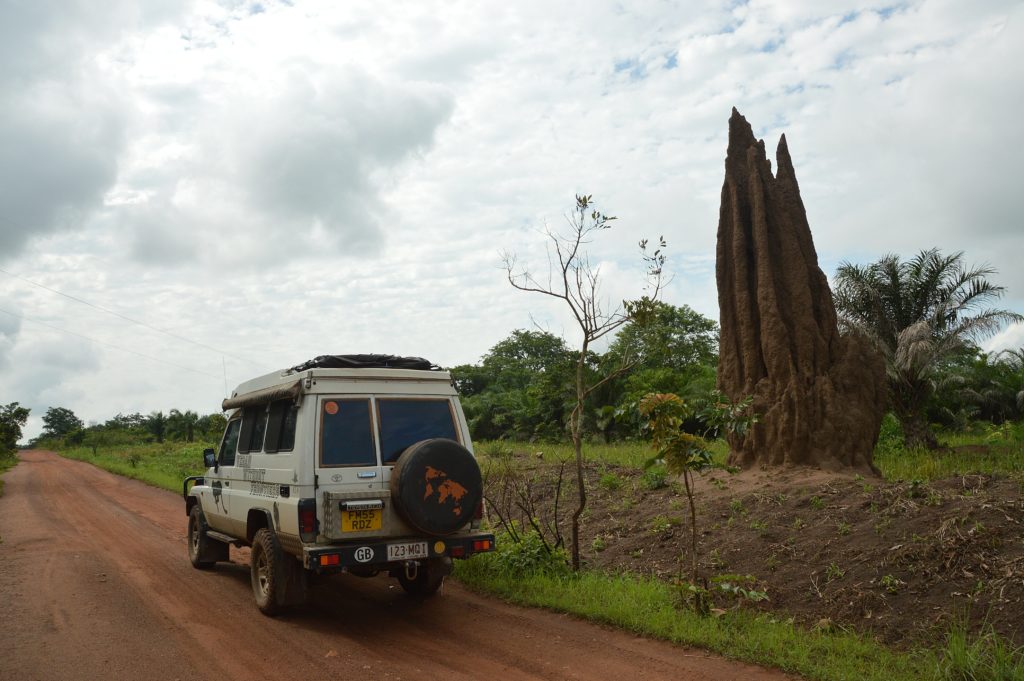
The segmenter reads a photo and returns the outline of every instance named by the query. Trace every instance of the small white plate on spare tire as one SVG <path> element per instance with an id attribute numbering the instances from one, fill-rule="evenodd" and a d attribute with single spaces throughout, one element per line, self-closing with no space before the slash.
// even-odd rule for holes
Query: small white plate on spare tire
<path id="1" fill-rule="evenodd" d="M 411 542 L 407 543 L 387 544 L 388 561 L 401 560 L 407 560 L 424 558 L 428 557 L 427 542 Z"/>

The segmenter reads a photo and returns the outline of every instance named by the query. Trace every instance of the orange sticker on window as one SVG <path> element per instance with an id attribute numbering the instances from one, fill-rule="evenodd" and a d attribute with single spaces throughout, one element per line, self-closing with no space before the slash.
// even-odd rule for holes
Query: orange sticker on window
<path id="1" fill-rule="evenodd" d="M 333 415 L 337 414 L 339 410 L 339 406 L 336 402 L 332 401 L 325 402 L 324 409 L 328 415 Z"/>

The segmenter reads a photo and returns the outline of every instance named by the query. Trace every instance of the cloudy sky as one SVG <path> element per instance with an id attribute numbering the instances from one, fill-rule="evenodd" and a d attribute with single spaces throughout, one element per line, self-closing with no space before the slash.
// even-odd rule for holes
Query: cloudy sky
<path id="1" fill-rule="evenodd" d="M 1018 156 L 1024 145 L 1024 4 L 1001 0 L 858 3 L 826 0 L 723 2 L 229 2 L 0 0 L 0 334 L 0 402 L 19 401 L 33 410 L 30 437 L 47 406 L 68 406 L 87 421 L 101 421 L 118 412 L 189 409 L 209 414 L 239 381 L 325 353 L 384 352 L 425 356 L 444 366 L 473 361 L 512 330 L 537 324 L 573 341 L 572 327 L 560 308 L 508 287 L 499 264 L 502 249 L 543 266 L 542 226 L 561 227 L 577 193 L 592 194 L 599 207 L 620 219 L 591 246 L 611 301 L 636 296 L 644 278 L 635 243 L 662 235 L 669 242 L 670 301 L 715 317 L 714 244 L 729 112 L 736 105 L 771 149 L 786 132 L 822 266 L 830 275 L 840 261 L 868 262 L 890 251 L 904 255 L 934 246 L 998 268 L 1006 307 L 1024 313 L 1023 179 Z M 993 338 L 992 347 L 1024 345 L 1024 325 Z"/>

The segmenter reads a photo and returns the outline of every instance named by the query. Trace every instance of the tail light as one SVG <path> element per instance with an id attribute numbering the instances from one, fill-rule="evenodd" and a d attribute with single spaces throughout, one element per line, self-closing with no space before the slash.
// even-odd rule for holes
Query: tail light
<path id="1" fill-rule="evenodd" d="M 319 564 L 323 567 L 336 566 L 340 564 L 340 554 L 324 554 L 319 556 Z"/>
<path id="2" fill-rule="evenodd" d="M 312 498 L 308 499 L 301 499 L 298 504 L 298 517 L 299 533 L 301 541 L 306 542 L 314 542 L 318 533 L 318 522 L 316 514 L 316 500 Z"/>
<path id="3" fill-rule="evenodd" d="M 477 540 L 473 541 L 473 548 L 474 552 L 489 551 L 493 548 L 492 542 L 486 539 L 484 540 Z"/>

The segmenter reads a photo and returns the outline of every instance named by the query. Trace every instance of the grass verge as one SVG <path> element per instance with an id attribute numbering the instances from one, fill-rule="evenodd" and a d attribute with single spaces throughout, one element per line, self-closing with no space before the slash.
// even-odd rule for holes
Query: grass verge
<path id="1" fill-rule="evenodd" d="M 19 460 L 16 454 L 9 456 L 0 456 L 0 476 L 9 469 L 15 466 Z M 3 495 L 4 482 L 2 478 L 0 477 L 0 496 Z"/>
<path id="2" fill-rule="evenodd" d="M 955 435 L 941 440 L 945 448 L 933 451 L 925 449 L 876 449 L 874 460 L 886 479 L 892 481 L 901 480 L 905 481 L 918 480 L 926 481 L 939 480 L 957 476 L 978 474 L 1013 477 L 1024 480 L 1024 442 L 1014 440 L 990 441 L 981 436 Z"/>
<path id="3" fill-rule="evenodd" d="M 181 492 L 182 480 L 189 475 L 201 475 L 204 471 L 202 464 L 202 452 L 207 447 L 214 446 L 209 443 L 177 443 L 144 444 L 105 448 L 80 447 L 64 449 L 59 452 L 62 456 L 87 462 L 110 472 L 144 482 L 151 485 L 177 493 Z"/>
<path id="4" fill-rule="evenodd" d="M 541 456 L 542 460 L 558 462 L 575 458 L 572 443 L 533 443 L 513 441 L 479 441 L 474 444 L 476 455 L 491 458 L 521 457 L 525 458 Z M 584 458 L 589 462 L 641 469 L 654 454 L 648 441 L 622 441 L 608 444 L 588 443 L 584 444 Z M 723 440 L 712 442 L 712 449 L 716 462 L 724 463 L 728 453 L 728 447 Z"/>
<path id="5" fill-rule="evenodd" d="M 678 596 L 672 586 L 656 579 L 627 575 L 612 575 L 586 571 L 576 575 L 537 573 L 511 576 L 495 568 L 490 556 L 479 556 L 470 561 L 458 562 L 455 574 L 460 581 L 473 589 L 500 597 L 513 603 L 552 610 L 615 626 L 639 634 L 706 649 L 731 659 L 772 667 L 822 681 L 853 679 L 880 681 L 940 679 L 936 655 L 930 652 L 899 653 L 855 633 L 810 630 L 770 615 L 731 610 L 720 617 L 703 617 L 677 606 Z"/>
<path id="6" fill-rule="evenodd" d="M 1003 438 L 996 438 L 983 434 L 954 434 L 943 435 L 940 439 L 943 448 L 938 450 L 906 449 L 890 441 L 882 443 L 875 450 L 874 461 L 887 481 L 929 481 L 964 475 L 978 474 L 1013 477 L 1024 482 L 1024 435 L 1010 434 Z M 574 456 L 571 443 L 542 444 L 508 441 L 480 441 L 475 446 L 477 454 L 489 458 L 515 458 L 526 461 L 540 453 L 545 461 L 560 461 L 570 459 Z M 585 444 L 584 455 L 588 462 L 641 469 L 653 454 L 649 444 L 641 441 L 627 441 L 608 444 Z M 713 443 L 712 449 L 716 462 L 724 464 L 728 455 L 728 447 L 724 441 L 720 440 Z"/>

